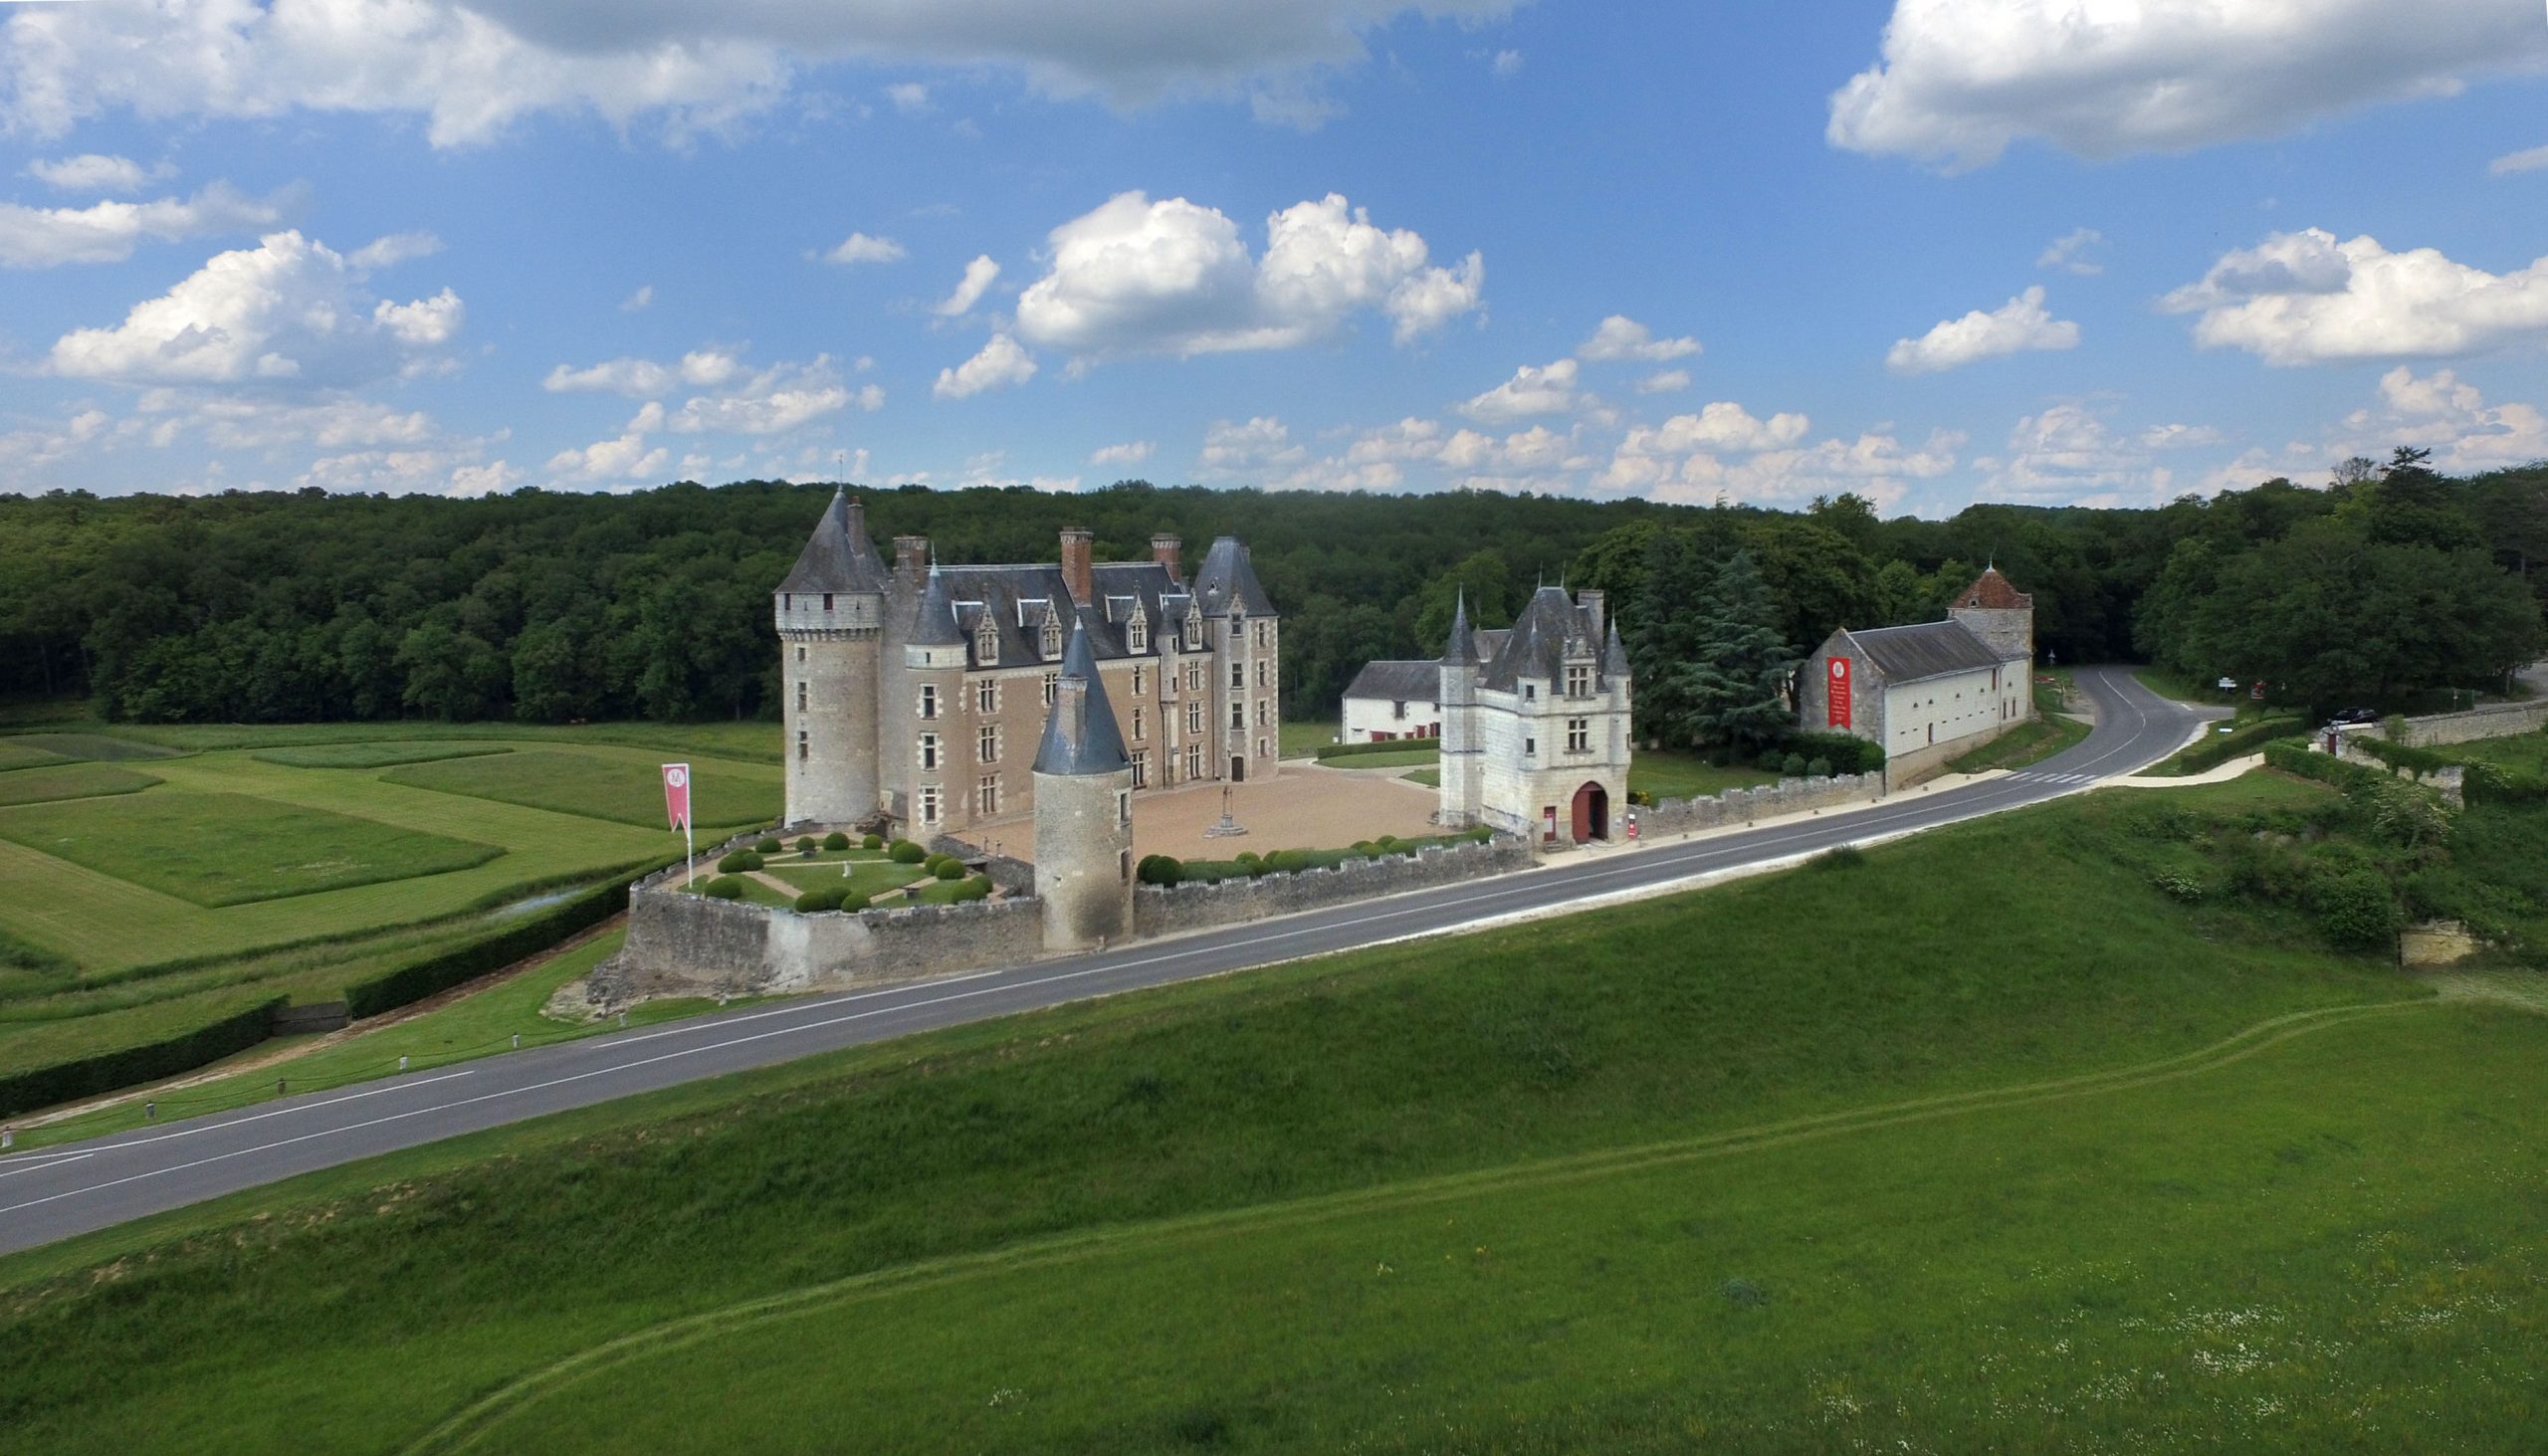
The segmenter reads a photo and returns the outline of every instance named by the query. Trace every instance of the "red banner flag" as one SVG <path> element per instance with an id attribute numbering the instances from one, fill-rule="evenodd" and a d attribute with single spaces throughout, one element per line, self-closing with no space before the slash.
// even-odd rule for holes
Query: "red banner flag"
<path id="1" fill-rule="evenodd" d="M 1827 706 L 1826 723 L 1828 727 L 1846 729 L 1850 726 L 1852 716 L 1850 664 L 1847 658 L 1833 657 L 1828 662 Z"/>
<path id="2" fill-rule="evenodd" d="M 692 825 L 690 766 L 686 763 L 662 764 L 662 773 L 668 814 L 673 828 L 688 830 Z"/>

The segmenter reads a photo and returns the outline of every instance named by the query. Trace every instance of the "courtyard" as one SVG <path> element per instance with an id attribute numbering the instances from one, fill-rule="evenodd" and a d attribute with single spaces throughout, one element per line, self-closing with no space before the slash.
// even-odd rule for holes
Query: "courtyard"
<path id="1" fill-rule="evenodd" d="M 1338 848 L 1384 835 L 1411 838 L 1438 833 L 1430 818 L 1438 802 L 1436 790 L 1399 778 L 1402 769 L 1356 770 L 1320 766 L 1300 760 L 1286 760 L 1277 779 L 1226 785 L 1206 781 L 1137 796 L 1134 804 L 1135 856 L 1162 854 L 1183 859 L 1227 859 L 1246 849 L 1262 854 L 1285 848 Z M 967 837 L 984 848 L 1031 863 L 1033 857 L 1033 825 L 1028 817 L 980 828 Z M 1247 833 L 1237 838 L 1208 838 L 1205 831 L 1223 815 L 1223 787 L 1227 787 L 1229 814 Z"/>

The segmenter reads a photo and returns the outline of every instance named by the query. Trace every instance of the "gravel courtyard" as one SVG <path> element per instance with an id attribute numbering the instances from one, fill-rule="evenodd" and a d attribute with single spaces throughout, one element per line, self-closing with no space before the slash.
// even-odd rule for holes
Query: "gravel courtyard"
<path id="1" fill-rule="evenodd" d="M 1261 854 L 1284 848 L 1335 848 L 1385 835 L 1408 838 L 1438 833 L 1429 818 L 1437 803 L 1436 790 L 1396 778 L 1403 769 L 1358 771 L 1321 767 L 1304 760 L 1288 760 L 1274 780 L 1230 785 L 1230 812 L 1247 833 L 1237 838 L 1207 838 L 1203 831 L 1222 814 L 1222 784 L 1206 782 L 1136 797 L 1134 809 L 1136 857 L 1162 853 L 1181 859 L 1229 859 L 1246 849 Z M 1021 818 L 976 830 L 967 837 L 1002 854 L 1032 861 L 1032 821 Z"/>

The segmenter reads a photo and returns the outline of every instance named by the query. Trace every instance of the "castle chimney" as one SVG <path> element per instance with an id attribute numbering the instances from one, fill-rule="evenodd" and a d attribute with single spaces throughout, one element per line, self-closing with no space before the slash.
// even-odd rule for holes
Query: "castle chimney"
<path id="1" fill-rule="evenodd" d="M 1180 565 L 1181 539 L 1178 535 L 1170 533 L 1161 533 L 1153 535 L 1151 543 L 1155 561 L 1165 567 L 1170 579 L 1181 583 L 1183 579 Z"/>
<path id="2" fill-rule="evenodd" d="M 1065 754 L 1076 753 L 1087 737 L 1089 711 L 1087 680 L 1076 675 L 1065 675 L 1056 682 L 1056 701 L 1052 712 L 1054 721 L 1062 737 Z"/>
<path id="3" fill-rule="evenodd" d="M 899 535 L 894 538 L 895 569 L 898 574 L 917 577 L 925 572 L 929 561 L 929 538 L 921 535 Z"/>
<path id="4" fill-rule="evenodd" d="M 1605 592 L 1597 589 L 1583 589 L 1578 591 L 1578 605 L 1589 613 L 1591 620 L 1591 639 L 1597 643 L 1603 638 L 1604 629 Z"/>
<path id="5" fill-rule="evenodd" d="M 1093 571 L 1093 531 L 1084 527 L 1065 527 L 1060 532 L 1060 563 L 1065 582 L 1076 603 L 1083 606 L 1094 604 Z"/>

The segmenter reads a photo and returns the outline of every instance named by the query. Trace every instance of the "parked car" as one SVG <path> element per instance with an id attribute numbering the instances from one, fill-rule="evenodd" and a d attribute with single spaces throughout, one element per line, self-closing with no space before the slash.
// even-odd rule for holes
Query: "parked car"
<path id="1" fill-rule="evenodd" d="M 2336 710 L 2328 720 L 2329 726 L 2354 726 L 2376 724 L 2381 721 L 2381 714 L 2375 709 L 2364 707 L 2350 707 Z"/>

